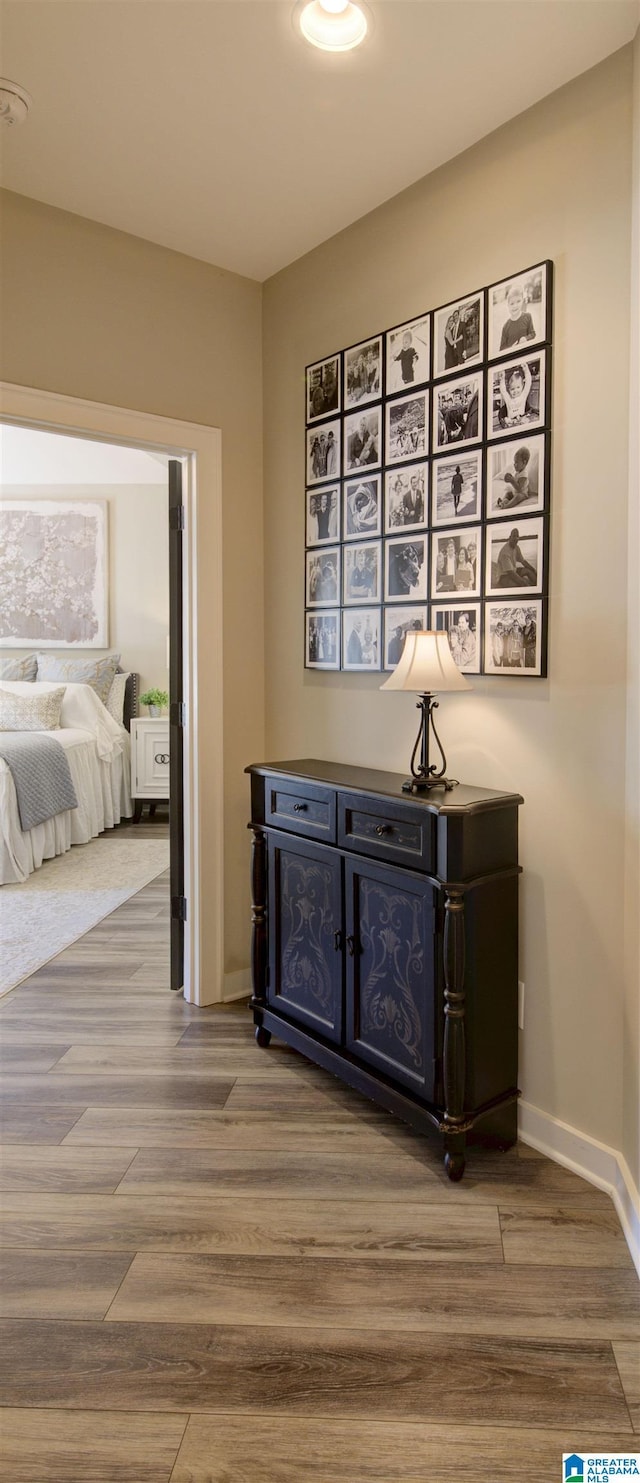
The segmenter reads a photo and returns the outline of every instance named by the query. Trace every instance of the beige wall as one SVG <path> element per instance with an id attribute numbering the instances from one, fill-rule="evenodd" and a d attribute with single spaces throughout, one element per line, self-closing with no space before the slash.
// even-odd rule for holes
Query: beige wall
<path id="1" fill-rule="evenodd" d="M 628 568 L 628 635 L 627 680 L 628 685 L 626 799 L 625 984 L 623 1088 L 624 1151 L 636 1185 L 640 1188 L 640 600 L 640 327 L 640 29 L 634 43 L 633 108 L 631 314 Z"/>
<path id="2" fill-rule="evenodd" d="M 249 805 L 243 765 L 263 755 L 263 611 L 261 365 L 261 289 L 259 284 L 98 224 L 10 193 L 4 193 L 2 267 L 5 290 L 3 297 L 0 376 L 7 381 L 221 428 L 223 461 L 225 842 L 225 956 L 227 972 L 245 966 L 248 960 L 248 865 L 246 823 Z M 201 734 L 205 744 L 212 700 L 207 688 L 207 647 L 218 640 L 211 630 L 212 595 L 207 585 L 207 555 L 213 541 L 206 508 L 199 510 L 199 620 L 202 639 L 198 672 Z M 203 747 L 202 889 L 205 974 L 207 954 L 207 893 L 213 886 L 207 843 L 213 807 L 207 784 L 206 743 Z"/>
<path id="3" fill-rule="evenodd" d="M 527 1101 L 617 1149 L 622 1146 L 625 691 L 630 233 L 631 49 L 625 49 L 267 282 L 264 297 L 267 747 L 269 758 L 317 756 L 406 771 L 416 723 L 412 697 L 378 692 L 381 677 L 310 673 L 302 670 L 304 506 L 304 364 L 549 256 L 556 264 L 554 436 L 550 620 L 550 677 L 546 682 L 473 678 L 473 695 L 442 699 L 440 724 L 453 774 L 475 783 L 522 791 L 521 975 L 526 985 L 525 1029 L 522 1037 L 521 1084 Z"/>
<path id="4" fill-rule="evenodd" d="M 121 668 L 134 671 L 140 675 L 140 694 L 148 687 L 168 688 L 166 642 L 169 626 L 168 530 L 168 484 L 110 485 L 3 485 L 2 494 L 4 498 L 39 499 L 103 499 L 108 510 L 109 585 L 109 650 L 121 654 Z M 100 656 L 104 650 L 73 650 L 83 657 Z M 34 651 L 26 649 L 10 649 L 7 653 L 16 656 Z M 69 659 L 70 650 L 46 650 Z"/>

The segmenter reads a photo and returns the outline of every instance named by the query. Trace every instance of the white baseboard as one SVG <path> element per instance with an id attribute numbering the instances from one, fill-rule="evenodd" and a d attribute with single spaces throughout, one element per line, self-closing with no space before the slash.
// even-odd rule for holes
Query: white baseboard
<path id="1" fill-rule="evenodd" d="M 236 1000 L 249 997 L 252 993 L 251 976 L 250 968 L 224 974 L 222 1002 L 227 1003 Z"/>
<path id="2" fill-rule="evenodd" d="M 621 1153 L 593 1139 L 526 1102 L 520 1101 L 519 1106 L 519 1137 L 526 1143 L 611 1195 L 634 1263 L 640 1276 L 640 1197 L 627 1163 Z"/>

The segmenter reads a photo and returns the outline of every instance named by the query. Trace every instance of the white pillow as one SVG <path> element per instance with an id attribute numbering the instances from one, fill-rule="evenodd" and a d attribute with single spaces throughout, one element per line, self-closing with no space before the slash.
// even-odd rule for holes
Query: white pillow
<path id="1" fill-rule="evenodd" d="M 65 687 L 50 689 L 45 693 L 21 695 L 7 686 L 0 686 L 0 731 L 48 731 L 60 729 L 60 719 L 62 704 L 65 694 Z M 32 684 L 29 689 L 36 689 Z"/>
<path id="2" fill-rule="evenodd" d="M 34 653 L 23 658 L 0 657 L 0 679 L 10 681 L 35 681 L 37 669 L 37 657 Z"/>
<path id="3" fill-rule="evenodd" d="M 129 678 L 129 673 L 116 673 L 109 691 L 105 704 L 110 714 L 119 724 L 123 725 L 125 693 L 126 685 Z"/>

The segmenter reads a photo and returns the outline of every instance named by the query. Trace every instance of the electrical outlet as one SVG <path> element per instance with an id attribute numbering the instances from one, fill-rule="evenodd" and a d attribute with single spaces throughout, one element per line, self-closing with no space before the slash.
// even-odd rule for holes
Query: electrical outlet
<path id="1" fill-rule="evenodd" d="M 518 1025 L 520 1030 L 524 1030 L 524 1016 L 525 994 L 525 987 L 524 982 L 518 980 Z"/>

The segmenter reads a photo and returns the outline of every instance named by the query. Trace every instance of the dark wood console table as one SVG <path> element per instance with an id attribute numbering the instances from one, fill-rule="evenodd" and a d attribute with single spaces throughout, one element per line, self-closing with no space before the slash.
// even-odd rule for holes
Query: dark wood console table
<path id="1" fill-rule="evenodd" d="M 517 1085 L 518 813 L 521 796 L 465 786 L 418 796 L 402 793 L 403 776 L 321 761 L 305 760 L 250 766 L 252 809 L 252 1007 L 258 1045 L 267 1047 L 272 1033 L 414 1127 L 441 1134 L 447 1172 L 453 1180 L 463 1177 L 467 1140 L 507 1147 L 515 1141 Z"/>

